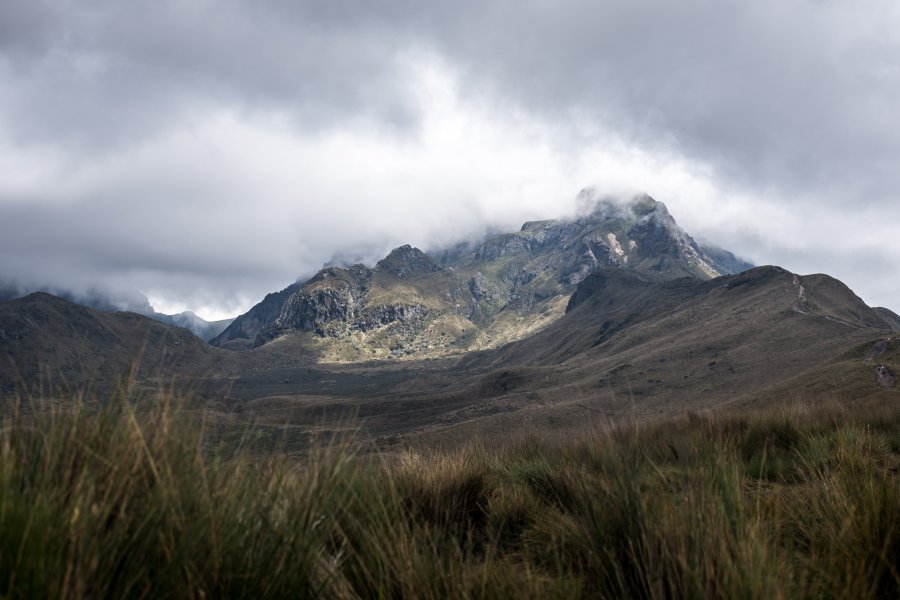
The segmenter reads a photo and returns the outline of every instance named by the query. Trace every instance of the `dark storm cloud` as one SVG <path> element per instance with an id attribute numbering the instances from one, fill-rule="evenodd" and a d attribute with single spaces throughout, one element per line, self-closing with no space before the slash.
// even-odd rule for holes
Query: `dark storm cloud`
<path id="1" fill-rule="evenodd" d="M 12 99 L 5 108 L 8 126 L 25 138 L 72 136 L 81 139 L 151 135 L 160 127 L 177 125 L 184 114 L 226 101 L 250 108 L 271 106 L 290 112 L 305 127 L 325 127 L 362 114 L 398 126 L 413 125 L 420 108 L 411 103 L 403 88 L 405 73 L 398 63 L 403 53 L 432 48 L 461 70 L 468 93 L 504 98 L 553 119 L 579 112 L 645 144 L 658 145 L 715 163 L 725 177 L 750 185 L 790 185 L 794 191 L 827 186 L 868 199 L 894 187 L 894 160 L 900 153 L 900 114 L 894 108 L 900 95 L 900 49 L 897 10 L 892 2 L 728 2 L 701 0 L 678 2 L 590 2 L 566 1 L 425 3 L 419 2 L 34 2 L 5 4 L 0 21 Z"/>
<path id="2" fill-rule="evenodd" d="M 564 2 L 532 2 L 517 10 L 493 11 L 486 19 L 456 20 L 441 37 L 445 50 L 469 68 L 472 89 L 482 89 L 488 81 L 494 92 L 509 95 L 546 115 L 563 114 L 568 110 L 581 111 L 642 143 L 666 148 L 715 164 L 723 176 L 749 186 L 783 187 L 792 192 L 810 191 L 824 201 L 847 201 L 820 194 L 833 188 L 858 202 L 897 189 L 896 159 L 900 157 L 900 112 L 894 110 L 900 99 L 900 24 L 896 2 L 729 2 L 701 0 L 678 2 Z"/>
<path id="3" fill-rule="evenodd" d="M 867 265 L 897 264 L 895 242 L 862 249 L 833 238 L 840 229 L 816 225 L 858 208 L 890 215 L 897 210 L 900 172 L 900 10 L 893 1 L 659 1 L 499 0 L 447 2 L 395 1 L 42 1 L 0 3 L 0 159 L 13 166 L 0 167 L 0 268 L 15 276 L 67 263 L 70 277 L 152 273 L 158 283 L 172 272 L 171 294 L 187 296 L 191 276 L 222 291 L 254 280 L 253 291 L 303 273 L 341 249 L 379 246 L 408 237 L 427 241 L 453 223 L 464 233 L 478 230 L 472 216 L 492 220 L 491 198 L 477 198 L 479 180 L 460 166 L 436 186 L 398 166 L 369 168 L 380 156 L 377 147 L 353 156 L 357 132 L 363 146 L 381 138 L 398 158 L 419 157 L 403 144 L 416 144 L 433 108 L 430 98 L 416 93 L 415 68 L 434 63 L 452 74 L 460 97 L 518 134 L 521 114 L 550 132 L 550 152 L 563 163 L 616 140 L 622 147 L 701 166 L 713 189 L 723 191 L 748 232 L 729 226 L 738 248 L 757 260 L 816 266 L 811 256 L 827 256 L 844 273 L 866 274 Z M 234 139 L 209 133 L 209 120 L 223 113 L 251 125 L 261 121 L 302 143 L 302 160 L 281 162 L 279 153 L 299 151 L 273 134 L 263 143 L 237 127 Z M 722 225 L 684 198 L 664 198 L 709 238 Z M 465 209 L 435 211 L 446 223 L 415 207 L 414 200 L 450 204 L 454 197 L 469 198 Z M 569 181 L 546 201 L 547 213 L 583 186 L 605 181 Z M 779 209 L 793 229 L 766 234 L 766 206 Z M 364 192 L 340 193 L 360 168 Z M 214 169 L 222 146 L 244 146 Z M 337 148 L 319 141 L 335 134 L 351 140 Z M 854 267 L 846 266 L 855 251 L 871 258 Z M 414 167 L 433 176 L 439 168 L 427 161 Z M 510 159 L 508 178 L 521 176 Z M 258 212 L 282 216 L 273 224 Z M 886 224 L 870 225 L 883 238 Z"/>
<path id="4" fill-rule="evenodd" d="M 277 2 L 87 2 L 37 2 L 26 8 L 2 6 L 0 16 L 10 34 L 3 39 L 9 100 L 4 110 L 8 126 L 23 140 L 66 140 L 93 146 L 155 135 L 159 128 L 180 126 L 184 117 L 223 103 L 249 108 L 275 108 L 291 112 L 305 126 L 324 127 L 361 112 L 398 125 L 413 117 L 398 87 L 403 80 L 394 63 L 398 48 L 384 24 L 342 18 L 354 13 L 307 11 L 299 3 L 294 11 Z"/>

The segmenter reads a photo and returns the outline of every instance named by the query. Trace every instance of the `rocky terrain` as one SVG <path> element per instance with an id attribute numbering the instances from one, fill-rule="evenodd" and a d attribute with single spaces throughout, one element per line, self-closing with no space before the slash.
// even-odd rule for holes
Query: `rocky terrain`
<path id="1" fill-rule="evenodd" d="M 606 267 L 636 272 L 653 281 L 687 277 L 704 280 L 750 267 L 726 251 L 701 248 L 674 220 L 664 205 L 645 195 L 626 204 L 589 198 L 584 192 L 584 213 L 576 219 L 537 221 L 524 224 L 519 232 L 493 235 L 479 244 L 465 244 L 430 255 L 408 245 L 396 249 L 372 268 L 361 265 L 325 268 L 309 280 L 268 296 L 211 342 L 223 348 L 246 349 L 276 342 L 287 335 L 302 336 L 306 345 L 317 350 L 320 362 L 355 362 L 387 358 L 416 359 L 433 358 L 496 347 L 525 337 L 562 317 L 571 292 L 590 274 Z"/>
<path id="2" fill-rule="evenodd" d="M 238 316 L 219 334 L 210 341 L 213 346 L 236 350 L 244 350 L 252 348 L 256 337 L 263 328 L 277 320 L 284 304 L 288 297 L 301 288 L 300 284 L 295 283 L 278 292 L 267 294 L 263 300 L 251 308 L 248 312 Z"/>

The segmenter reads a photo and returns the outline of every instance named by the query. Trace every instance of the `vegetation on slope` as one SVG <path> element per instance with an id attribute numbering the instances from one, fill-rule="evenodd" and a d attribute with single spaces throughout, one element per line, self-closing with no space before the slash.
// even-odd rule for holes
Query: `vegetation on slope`
<path id="1" fill-rule="evenodd" d="M 8 410 L 0 432 L 0 591 L 6 597 L 455 597 L 629 597 L 752 597 L 895 598 L 900 594 L 900 410 L 886 405 L 853 412 L 836 409 L 799 410 L 753 416 L 697 416 L 643 428 L 611 428 L 577 440 L 515 439 L 489 447 L 475 444 L 455 453 L 380 455 L 362 453 L 350 443 L 314 444 L 302 457 L 254 447 L 257 431 L 246 429 L 238 442 L 209 414 L 167 401 L 128 402 L 126 392 L 97 410 L 78 400 L 67 403 L 32 401 L 27 410 Z"/>

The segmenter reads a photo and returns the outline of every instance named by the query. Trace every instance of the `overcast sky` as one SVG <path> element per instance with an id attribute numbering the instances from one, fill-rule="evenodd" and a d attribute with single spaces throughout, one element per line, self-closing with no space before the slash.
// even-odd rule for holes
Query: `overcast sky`
<path id="1" fill-rule="evenodd" d="M 871 304 L 900 309 L 900 7 L 896 0 L 468 1 L 134 0 L 0 0 L 0 279 L 74 287 L 103 286 L 144 291 L 159 311 L 193 309 L 209 319 L 242 312 L 265 295 L 315 271 L 335 254 L 369 260 L 404 242 L 431 249 L 494 227 L 514 228 L 525 219 L 571 215 L 579 189 L 589 186 L 608 194 L 651 193 L 694 237 L 716 243 L 758 264 L 779 264 L 797 273 L 826 272 L 843 280 Z"/>

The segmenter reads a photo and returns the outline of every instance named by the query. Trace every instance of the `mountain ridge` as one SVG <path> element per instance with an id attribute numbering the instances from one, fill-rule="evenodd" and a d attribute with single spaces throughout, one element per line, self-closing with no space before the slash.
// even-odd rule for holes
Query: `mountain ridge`
<path id="1" fill-rule="evenodd" d="M 709 255 L 676 222 L 663 204 L 644 194 L 624 203 L 594 196 L 587 189 L 579 195 L 580 214 L 573 218 L 525 222 L 518 231 L 490 235 L 479 243 L 462 245 L 429 254 L 407 244 L 397 248 L 373 266 L 327 267 L 305 282 L 298 282 L 265 298 L 210 343 L 228 349 L 248 349 L 274 342 L 286 335 L 300 335 L 327 362 L 352 362 L 389 358 L 431 358 L 494 347 L 529 335 L 562 316 L 568 298 L 582 280 L 595 270 L 611 267 L 633 270 L 653 279 L 670 279 L 685 276 L 706 279 L 749 266 L 725 250 L 711 250 Z"/>
<path id="2" fill-rule="evenodd" d="M 873 310 L 875 310 L 884 321 L 896 331 L 900 331 L 900 315 L 884 307 L 874 307 Z"/>
<path id="3" fill-rule="evenodd" d="M 224 330 L 234 319 L 207 321 L 190 311 L 172 314 L 161 313 L 156 311 L 147 297 L 139 292 L 127 293 L 129 294 L 107 292 L 94 288 L 78 292 L 54 285 L 24 286 L 7 284 L 0 287 L 0 303 L 25 297 L 33 293 L 46 293 L 85 307 L 109 313 L 130 312 L 146 316 L 157 321 L 177 326 L 188 330 L 203 340 L 208 342 Z"/>
<path id="4" fill-rule="evenodd" d="M 136 376 L 171 375 L 197 375 L 212 368 L 217 350 L 211 347 L 186 329 L 159 322 L 143 315 L 128 311 L 111 312 L 95 310 L 45 292 L 36 292 L 0 304 L 0 385 L 11 391 L 17 383 L 25 384 L 26 389 L 36 385 L 63 385 L 74 388 L 86 385 L 107 389 L 115 383 L 116 378 L 132 373 Z"/>

